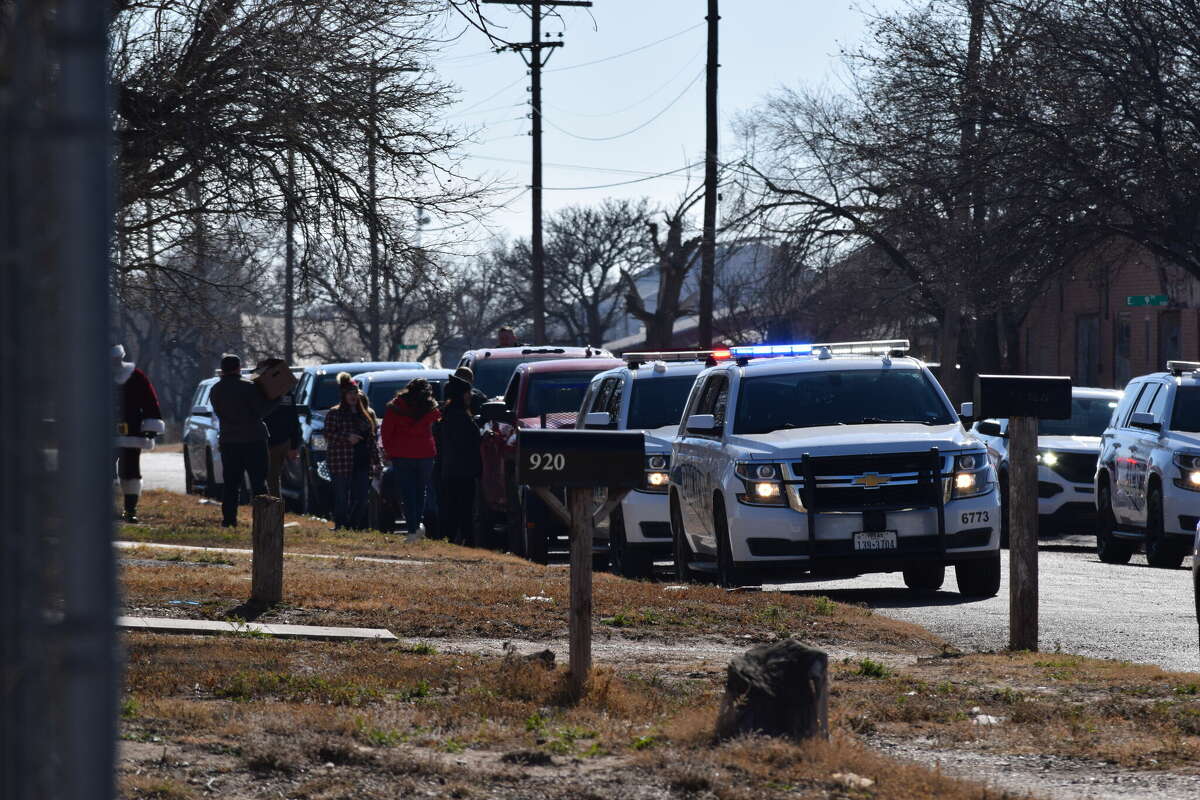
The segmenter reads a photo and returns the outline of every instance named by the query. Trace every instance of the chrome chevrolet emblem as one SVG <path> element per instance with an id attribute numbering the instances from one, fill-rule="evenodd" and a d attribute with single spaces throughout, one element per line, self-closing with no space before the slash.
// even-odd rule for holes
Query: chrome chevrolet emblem
<path id="1" fill-rule="evenodd" d="M 890 477 L 881 475 L 878 473 L 866 473 L 852 480 L 852 485 L 859 486 L 869 489 L 877 488 L 890 482 Z"/>

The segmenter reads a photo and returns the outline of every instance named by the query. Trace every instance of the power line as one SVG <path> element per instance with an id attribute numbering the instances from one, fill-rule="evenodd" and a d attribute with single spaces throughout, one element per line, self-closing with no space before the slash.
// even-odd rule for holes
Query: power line
<path id="1" fill-rule="evenodd" d="M 579 170 L 604 173 L 611 173 L 650 177 L 658 177 L 663 174 L 646 170 L 636 170 L 621 168 L 572 164 L 557 162 L 544 162 L 544 166 L 566 169 Z M 471 155 L 467 158 L 517 164 L 526 164 L 525 160 L 483 155 Z"/>
<path id="2" fill-rule="evenodd" d="M 485 98 L 476 102 L 471 105 L 459 110 L 454 114 L 460 114 L 475 108 L 484 103 L 488 102 L 519 83 L 525 78 L 522 76 L 501 88 L 494 93 Z M 524 103 L 519 103 L 515 105 L 521 105 Z"/>
<path id="3" fill-rule="evenodd" d="M 626 51 L 592 61 L 545 70 L 548 73 L 572 70 L 607 62 L 613 60 L 648 49 L 662 43 L 679 37 L 706 24 L 701 22 L 658 40 Z"/>
<path id="4" fill-rule="evenodd" d="M 629 130 L 619 134 L 609 136 L 593 137 L 575 134 L 548 120 L 546 121 L 549 126 L 569 137 L 586 141 L 609 141 L 625 137 L 644 129 L 662 116 L 681 100 L 686 94 L 705 74 L 705 70 L 701 70 L 684 88 L 678 95 L 652 117 L 641 124 Z"/>
<path id="5" fill-rule="evenodd" d="M 641 105 L 659 94 L 671 84 L 705 53 L 702 48 L 694 54 L 692 58 L 687 61 L 672 75 L 649 94 L 634 102 L 622 108 L 602 113 L 589 113 L 573 111 L 544 101 L 543 105 L 570 115 L 588 118 L 594 118 L 607 117 L 623 113 Z"/>
<path id="6" fill-rule="evenodd" d="M 612 188 L 636 184 L 656 179 L 675 175 L 679 173 L 696 167 L 704 162 L 698 162 L 672 170 L 626 181 L 600 185 L 586 186 L 562 187 L 542 187 L 545 191 L 574 191 L 604 189 Z"/>

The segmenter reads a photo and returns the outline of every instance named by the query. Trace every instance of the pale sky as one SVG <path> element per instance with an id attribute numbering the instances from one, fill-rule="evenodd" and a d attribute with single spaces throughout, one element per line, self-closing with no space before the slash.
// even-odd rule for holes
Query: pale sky
<path id="1" fill-rule="evenodd" d="M 704 126 L 705 0 L 595 0 L 593 9 L 562 8 L 563 22 L 550 18 L 543 27 L 555 36 L 562 30 L 565 46 L 553 52 L 543 76 L 545 212 L 567 205 L 595 203 L 606 197 L 648 198 L 666 204 L 703 179 L 702 167 L 632 184 L 592 189 L 571 189 L 624 182 L 696 164 L 703 158 Z M 734 152 L 730 121 L 780 86 L 839 86 L 839 49 L 864 42 L 868 13 L 899 8 L 905 0 L 724 0 L 721 4 L 720 58 L 721 156 Z M 512 199 L 506 209 L 490 214 L 485 227 L 471 226 L 472 235 L 529 236 L 530 128 L 526 68 L 516 53 L 492 54 L 483 34 L 471 28 L 433 60 L 440 75 L 462 91 L 446 122 L 477 132 L 464 168 L 469 176 L 500 180 L 510 188 L 500 197 Z M 484 6 L 494 19 L 511 22 L 504 39 L 528 41 L 529 20 L 502 6 Z M 454 33 L 466 25 L 450 18 Z M 445 221 L 430 220 L 431 232 Z"/>

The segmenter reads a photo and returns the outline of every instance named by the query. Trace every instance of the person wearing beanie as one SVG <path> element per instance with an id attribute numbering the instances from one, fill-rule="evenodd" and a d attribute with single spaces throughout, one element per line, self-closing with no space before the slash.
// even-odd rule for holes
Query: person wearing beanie
<path id="1" fill-rule="evenodd" d="M 264 417 L 272 411 L 276 404 L 268 401 L 257 385 L 241 375 L 241 359 L 235 355 L 225 355 L 220 362 L 221 375 L 210 391 L 210 401 L 219 424 L 218 445 L 221 457 L 223 478 L 222 523 L 223 527 L 236 527 L 238 503 L 244 475 L 248 478 L 253 495 L 265 494 L 268 463 L 268 435 Z"/>
<path id="2" fill-rule="evenodd" d="M 327 412 L 324 425 L 324 433 L 327 445 L 327 464 L 331 477 L 334 505 L 334 529 L 362 529 L 366 527 L 368 513 L 368 497 L 371 481 L 382 474 L 382 460 L 379 452 L 377 420 L 360 388 L 348 372 L 340 372 L 337 377 L 340 401 Z"/>
<path id="3" fill-rule="evenodd" d="M 388 403 L 382 426 L 382 444 L 396 474 L 404 509 L 405 523 L 410 541 L 419 537 L 424 531 L 424 520 L 428 490 L 437 453 L 432 427 L 441 417 L 430 383 L 422 378 L 415 378 Z"/>
<path id="4" fill-rule="evenodd" d="M 473 386 L 457 372 L 448 379 L 444 392 L 445 400 L 442 410 L 442 418 L 436 427 L 439 455 L 439 478 L 444 498 L 443 507 L 444 527 L 447 538 L 459 544 L 485 546 L 491 543 L 474 541 L 473 528 L 476 497 L 476 482 L 483 471 L 480 449 L 481 433 L 473 418 L 472 409 Z"/>
<path id="5" fill-rule="evenodd" d="M 137 508 L 143 484 L 140 468 L 140 452 L 153 449 L 155 437 L 165 434 L 165 425 L 156 391 L 146 374 L 133 363 L 125 361 L 126 353 L 124 346 L 117 344 L 111 350 L 114 380 L 117 388 L 116 406 L 117 414 L 117 473 L 124 500 L 123 520 L 137 524 Z"/>
<path id="6" fill-rule="evenodd" d="M 481 414 L 482 405 L 488 401 L 488 397 L 480 390 L 473 386 L 474 376 L 472 369 L 466 366 L 460 366 L 453 373 L 454 376 L 467 384 L 471 392 L 470 409 L 471 414 L 476 415 Z"/>

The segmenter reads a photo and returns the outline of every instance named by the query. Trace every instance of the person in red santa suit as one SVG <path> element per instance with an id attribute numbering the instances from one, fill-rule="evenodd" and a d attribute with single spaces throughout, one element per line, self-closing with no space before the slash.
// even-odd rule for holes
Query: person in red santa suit
<path id="1" fill-rule="evenodd" d="M 142 488 L 142 479 L 140 471 L 140 452 L 154 448 L 154 438 L 165 433 L 165 426 L 156 392 L 148 377 L 132 363 L 124 361 L 126 354 L 124 347 L 118 344 L 112 348 L 113 373 L 117 388 L 116 404 L 117 422 L 116 446 L 118 450 L 117 473 L 124 498 L 124 521 L 137 523 L 136 511 Z"/>

